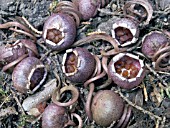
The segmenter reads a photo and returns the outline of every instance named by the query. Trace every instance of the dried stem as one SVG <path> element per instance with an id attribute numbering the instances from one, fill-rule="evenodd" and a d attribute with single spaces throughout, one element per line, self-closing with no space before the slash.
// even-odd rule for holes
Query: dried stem
<path id="1" fill-rule="evenodd" d="M 71 113 L 71 117 L 72 116 L 76 117 L 79 123 L 80 124 L 76 127 L 78 128 L 82 128 L 83 127 L 83 123 L 82 119 L 79 115 L 75 113 Z"/>
<path id="2" fill-rule="evenodd" d="M 94 91 L 94 83 L 90 83 L 89 86 L 90 90 L 89 88 L 89 91 L 86 102 L 85 107 L 86 114 L 90 121 L 92 121 L 92 116 L 91 107 L 92 95 Z"/>
<path id="3" fill-rule="evenodd" d="M 102 73 L 92 78 L 91 78 L 84 83 L 84 87 L 86 87 L 91 83 L 105 76 L 106 74 L 106 72 L 104 70 Z"/>
<path id="4" fill-rule="evenodd" d="M 164 120 L 160 117 L 151 112 L 146 110 L 139 106 L 138 106 L 130 101 L 131 100 L 127 100 L 129 99 L 127 98 L 122 94 L 120 90 L 118 90 L 119 95 L 130 105 L 138 110 L 142 111 L 143 113 L 148 114 L 152 119 L 153 117 L 160 121 Z"/>
<path id="5" fill-rule="evenodd" d="M 92 41 L 99 40 L 103 40 L 108 42 L 111 43 L 115 50 L 115 51 L 119 51 L 118 45 L 116 41 L 115 42 L 115 38 L 114 40 L 111 36 L 104 33 L 100 33 L 98 34 L 93 34 L 84 38 L 79 40 L 72 45 L 74 47 L 82 45 L 88 43 Z"/>
<path id="6" fill-rule="evenodd" d="M 77 100 L 79 96 L 79 92 L 77 88 L 71 85 L 72 86 L 65 86 L 59 90 L 57 89 L 55 90 L 52 96 L 52 101 L 59 106 L 65 106 L 63 107 L 69 106 L 75 103 Z M 62 103 L 58 101 L 60 99 L 60 95 L 66 91 L 71 91 L 72 97 L 72 99 L 65 103 Z"/>
<path id="7" fill-rule="evenodd" d="M 3 71 L 5 72 L 6 70 L 12 67 L 21 61 L 29 55 L 27 54 L 25 54 L 19 57 L 19 58 L 8 64 L 3 67 L 2 70 Z"/>

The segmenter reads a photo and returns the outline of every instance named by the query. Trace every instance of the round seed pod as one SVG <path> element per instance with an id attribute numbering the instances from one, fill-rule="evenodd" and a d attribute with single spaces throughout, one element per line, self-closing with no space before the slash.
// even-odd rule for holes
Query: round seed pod
<path id="1" fill-rule="evenodd" d="M 79 10 L 82 15 L 83 20 L 88 20 L 93 17 L 97 14 L 97 10 L 100 6 L 101 5 L 101 1 L 99 0 L 79 0 L 78 3 Z"/>
<path id="2" fill-rule="evenodd" d="M 74 49 L 70 49 L 66 50 L 66 52 L 63 57 L 62 68 L 64 75 L 65 73 L 66 78 L 72 82 L 77 83 L 82 83 L 86 81 L 91 76 L 94 71 L 96 65 L 95 60 L 93 56 L 89 51 L 84 48 L 76 48 Z"/>
<path id="3" fill-rule="evenodd" d="M 36 91 L 44 81 L 46 77 L 47 73 L 47 71 L 45 67 L 42 62 L 38 59 L 34 57 L 28 57 L 24 59 L 14 68 L 12 75 L 13 85 L 17 91 L 21 92 L 22 93 L 32 93 Z"/>
<path id="4" fill-rule="evenodd" d="M 32 56 L 37 57 L 39 56 L 36 46 L 34 42 L 31 41 L 33 40 L 23 39 L 19 39 L 21 40 L 17 40 L 14 44 L 9 45 L 9 44 L 5 46 L 0 46 L 0 62 L 5 62 L 6 65 L 7 63 L 7 65 L 3 67 L 3 71 L 4 71 L 18 63 L 23 59 L 28 56 Z"/>
<path id="5" fill-rule="evenodd" d="M 142 53 L 149 58 L 153 58 L 151 57 L 158 51 L 161 46 L 166 44 L 168 41 L 167 37 L 161 32 L 157 31 L 153 31 L 149 33 L 143 37 L 142 42 Z"/>
<path id="6" fill-rule="evenodd" d="M 146 71 L 144 65 L 143 60 L 139 59 L 140 58 L 132 54 L 128 53 L 120 53 L 113 57 L 108 66 L 108 74 L 117 85 L 123 88 L 127 89 L 131 89 L 139 85 L 142 81 L 146 74 Z"/>
<path id="7" fill-rule="evenodd" d="M 125 106 L 123 101 L 121 97 L 117 94 L 114 92 L 110 90 L 102 90 L 98 92 L 97 92 L 92 101 L 91 109 L 92 113 L 93 119 L 98 125 L 108 127 L 106 126 L 110 126 L 115 120 L 115 122 L 119 120 L 123 113 L 124 107 Z"/>
<path id="8" fill-rule="evenodd" d="M 137 39 L 138 41 L 139 33 L 139 29 L 137 23 L 132 20 L 128 18 L 122 18 L 118 20 L 113 24 L 111 32 L 112 32 L 112 36 L 116 41 L 117 43 L 123 47 L 126 46 L 136 43 Z"/>
<path id="9" fill-rule="evenodd" d="M 66 109 L 64 107 L 58 106 L 55 104 L 53 103 L 51 104 L 46 107 L 44 113 L 43 111 L 42 122 L 42 128 L 64 128 L 64 126 L 68 121 L 68 117 L 66 113 Z"/>
<path id="10" fill-rule="evenodd" d="M 43 34 L 42 36 L 47 46 L 53 50 L 57 51 L 61 51 L 65 49 L 66 49 L 72 45 L 75 39 L 76 35 L 76 25 L 74 19 L 70 16 L 66 14 L 60 13 L 56 13 L 58 14 L 52 14 L 46 21 L 43 28 Z"/>

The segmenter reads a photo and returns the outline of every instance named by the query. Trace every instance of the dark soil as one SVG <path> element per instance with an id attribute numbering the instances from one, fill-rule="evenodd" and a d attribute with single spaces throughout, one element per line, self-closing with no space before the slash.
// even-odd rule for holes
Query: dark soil
<path id="1" fill-rule="evenodd" d="M 135 97 L 142 109 L 133 107 L 133 113 L 127 128 L 170 128 L 170 72 L 154 72 L 154 69 L 149 71 L 142 83 L 139 87 L 131 90 L 127 90 L 121 89 L 121 92 L 128 100 L 133 102 L 135 107 L 134 98 Z M 41 119 L 26 114 L 21 107 L 23 100 L 31 94 L 23 95 L 17 92 L 13 87 L 11 75 L 12 71 L 11 70 L 7 72 L 0 72 L 0 128 L 41 128 Z M 57 2 L 53 0 L 0 0 L 0 24 L 15 20 L 19 16 L 23 16 L 37 29 L 41 31 L 45 21 L 51 13 Z M 119 0 L 120 2 L 115 1 L 117 0 L 112 0 L 113 6 L 106 6 L 106 8 L 101 9 L 98 13 L 94 18 L 90 19 L 91 24 L 81 24 L 78 30 L 77 36 L 76 40 L 85 37 L 88 33 L 96 31 L 100 29 L 110 34 L 109 28 L 110 29 L 114 20 L 120 17 L 119 13 L 112 16 L 111 12 L 115 9 L 115 13 L 119 8 L 120 13 L 124 4 L 124 0 Z M 170 31 L 170 2 L 165 0 L 161 0 L 168 4 L 161 3 L 157 4 L 157 0 L 149 0 L 152 5 L 154 9 L 153 17 L 151 20 L 149 25 L 144 28 L 141 27 L 141 33 L 139 38 L 139 42 L 144 35 L 153 30 L 160 30 L 164 29 Z M 57 73 L 64 82 L 65 78 L 61 70 L 61 63 L 62 57 L 65 51 L 58 53 L 52 52 L 45 57 L 44 62 L 48 70 L 48 75 L 46 80 L 44 84 L 51 80 L 51 79 L 55 78 L 53 71 Z M 19 38 L 26 38 L 22 36 L 7 29 L 0 29 L 0 45 L 10 43 Z M 99 55 L 101 49 L 108 50 L 112 48 L 109 43 L 104 43 L 100 41 L 96 41 L 82 46 L 87 48 L 91 52 L 94 54 Z M 80 108 L 79 113 L 83 120 L 84 126 L 90 128 L 99 127 L 94 122 L 86 121 L 85 113 L 83 109 L 83 103 L 79 103 L 78 107 Z M 41 37 L 39 37 L 37 42 L 37 46 L 40 54 L 42 56 L 50 50 L 41 42 L 43 42 Z M 86 95 L 89 91 L 87 89 L 83 89 L 79 86 L 80 91 L 84 91 L 82 95 Z M 95 84 L 100 83 L 107 80 L 104 76 L 104 78 Z M 133 51 L 141 52 L 138 47 Z M 155 116 L 161 117 L 163 120 L 158 120 Z M 164 10 L 168 8 L 169 6 L 169 11 L 165 12 Z M 115 90 L 118 88 L 114 86 L 112 89 Z M 160 84 L 166 88 L 161 88 Z M 46 103 L 48 104 L 52 101 L 50 100 Z M 111 90 L 111 87 L 106 88 Z M 3 66 L 0 64 L 1 68 Z"/>

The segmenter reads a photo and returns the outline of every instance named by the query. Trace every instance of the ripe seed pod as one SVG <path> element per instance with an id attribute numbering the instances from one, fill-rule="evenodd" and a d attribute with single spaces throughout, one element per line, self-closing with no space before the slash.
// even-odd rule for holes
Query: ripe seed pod
<path id="1" fill-rule="evenodd" d="M 76 5 L 78 5 L 79 9 L 79 10 L 82 15 L 83 20 L 88 20 L 93 17 L 97 14 L 98 8 L 102 7 L 100 6 L 104 7 L 105 5 L 105 4 L 109 3 L 109 0 L 76 0 Z"/>
<path id="2" fill-rule="evenodd" d="M 64 126 L 68 121 L 68 117 L 66 113 L 66 109 L 64 107 L 58 106 L 55 104 L 53 103 L 51 104 L 46 107 L 44 113 L 43 111 L 42 122 L 42 128 L 63 128 Z"/>
<path id="3" fill-rule="evenodd" d="M 164 44 L 168 42 L 168 41 L 167 37 L 161 32 L 157 31 L 153 31 L 149 33 L 143 37 L 142 42 L 142 53 L 146 55 L 148 58 L 152 58 L 152 57 L 159 49 L 162 45 L 166 45 Z"/>
<path id="4" fill-rule="evenodd" d="M 145 76 L 146 72 L 145 71 L 143 60 L 140 59 L 136 56 L 132 54 L 128 53 L 120 53 L 113 57 L 108 66 L 108 74 L 117 85 L 123 88 L 128 89 L 134 88 L 134 87 L 139 85 L 142 81 Z"/>
<path id="5" fill-rule="evenodd" d="M 73 19 L 73 18 L 66 14 L 60 13 L 56 13 L 58 14 L 52 14 L 47 20 L 44 25 L 43 30 L 43 34 L 42 36 L 47 46 L 53 50 L 60 51 L 61 51 L 67 48 L 72 45 L 76 36 L 76 25 L 74 20 Z"/>
<path id="6" fill-rule="evenodd" d="M 38 59 L 34 57 L 28 57 L 24 59 L 14 68 L 14 70 L 12 74 L 13 85 L 17 91 L 21 92 L 22 93 L 27 93 L 31 92 L 31 93 L 36 91 L 44 81 L 46 77 L 47 73 L 47 71 L 45 67 L 42 62 Z"/>
<path id="7" fill-rule="evenodd" d="M 62 68 L 64 74 L 66 75 L 67 79 L 71 81 L 72 82 L 78 83 L 82 83 L 86 81 L 92 74 L 95 68 L 95 60 L 93 56 L 89 51 L 84 48 L 74 48 L 76 49 L 72 49 L 66 50 L 66 52 L 63 57 Z"/>
<path id="8" fill-rule="evenodd" d="M 113 24 L 112 28 L 111 33 L 112 31 L 112 36 L 116 41 L 119 45 L 124 46 L 130 45 L 136 43 L 136 42 L 138 39 L 139 34 L 139 30 L 138 25 L 132 20 L 127 18 L 123 18 L 118 20 Z"/>
<path id="9" fill-rule="evenodd" d="M 97 10 L 100 6 L 101 2 L 100 0 L 79 0 L 78 5 L 80 13 L 82 14 L 83 20 L 88 20 L 93 17 L 97 14 Z"/>
<path id="10" fill-rule="evenodd" d="M 27 56 L 39 56 L 35 43 L 34 43 L 30 40 L 24 39 L 20 39 L 22 40 L 17 40 L 14 44 L 3 46 L 0 47 L 0 61 L 7 63 L 7 65 L 3 67 L 3 71 L 4 71 L 13 66 Z"/>
<path id="11" fill-rule="evenodd" d="M 105 127 L 110 126 L 113 121 L 118 121 L 122 115 L 123 114 L 124 106 L 125 106 L 123 101 L 121 97 L 117 94 L 114 92 L 110 90 L 102 90 L 98 92 L 97 92 L 92 101 L 91 109 L 93 117 L 93 119 L 98 125 L 105 126 Z"/>

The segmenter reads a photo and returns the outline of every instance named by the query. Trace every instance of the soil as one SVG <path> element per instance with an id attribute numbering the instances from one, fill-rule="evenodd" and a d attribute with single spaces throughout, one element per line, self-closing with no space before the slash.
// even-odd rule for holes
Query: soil
<path id="1" fill-rule="evenodd" d="M 170 71 L 164 72 L 155 72 L 152 66 L 149 66 L 153 69 L 148 70 L 147 74 L 140 86 L 136 88 L 131 90 L 127 90 L 121 89 L 120 91 L 123 96 L 124 100 L 132 101 L 132 105 L 128 102 L 125 103 L 133 106 L 132 109 L 133 112 L 128 125 L 127 128 L 170 128 Z M 41 118 L 28 115 L 27 113 L 23 111 L 21 105 L 24 99 L 33 94 L 21 94 L 17 92 L 13 86 L 11 74 L 12 74 L 12 70 L 8 70 L 7 72 L 0 72 L 0 128 L 41 128 Z M 19 17 L 24 16 L 37 30 L 42 31 L 44 22 L 51 14 L 53 9 L 58 1 L 50 0 L 0 0 L 0 24 L 5 23 L 11 21 L 15 21 Z M 97 16 L 89 20 L 90 25 L 85 22 L 80 25 L 78 29 L 76 40 L 83 38 L 89 34 L 89 33 L 97 31 L 99 29 L 109 34 L 112 27 L 113 22 L 117 19 L 121 17 L 122 8 L 126 0 L 112 0 L 111 4 L 107 5 L 106 7 L 99 10 Z M 153 7 L 154 11 L 152 18 L 149 25 L 145 26 L 144 28 L 140 26 L 141 34 L 140 32 L 139 41 L 141 41 L 143 36 L 151 31 L 158 30 L 165 30 L 170 31 L 170 0 L 163 0 L 160 2 L 157 0 L 149 0 Z M 63 55 L 65 51 L 59 53 L 51 52 L 44 57 L 43 62 L 46 66 L 48 71 L 48 75 L 44 84 L 55 78 L 54 71 L 58 74 L 63 82 L 65 81 L 68 83 L 61 71 L 61 64 Z M 29 38 L 22 35 L 7 29 L 0 29 L 0 45 L 13 43 L 16 39 L 21 38 Z M 94 54 L 99 55 L 101 50 L 108 50 L 113 47 L 108 43 L 104 43 L 101 41 L 96 41 L 80 46 L 87 48 L 90 52 Z M 95 128 L 101 128 L 93 122 L 91 122 L 86 120 L 84 108 L 83 103 L 77 103 L 80 110 L 79 113 L 83 120 L 83 127 Z M 38 37 L 36 44 L 41 57 L 50 51 L 43 42 L 42 37 Z M 88 93 L 88 89 L 84 89 L 79 85 L 78 87 L 82 93 L 85 99 Z M 140 45 L 132 51 L 135 54 L 140 54 Z M 116 91 L 118 88 L 112 82 L 112 86 L 105 88 L 107 89 L 111 89 Z M 95 84 L 98 84 L 107 80 L 107 77 L 105 77 Z M 70 97 L 70 93 L 66 93 L 66 97 Z M 48 104 L 52 101 L 48 99 L 47 104 Z M 151 65 L 151 61 L 148 61 L 149 65 Z M 82 102 L 80 98 L 78 102 Z M 3 64 L 0 64 L 1 69 Z M 160 121 L 158 117 L 162 118 Z M 42 87 L 39 91 L 43 89 Z M 137 104 L 137 107 L 134 106 Z"/>

